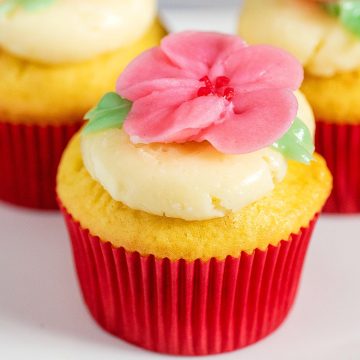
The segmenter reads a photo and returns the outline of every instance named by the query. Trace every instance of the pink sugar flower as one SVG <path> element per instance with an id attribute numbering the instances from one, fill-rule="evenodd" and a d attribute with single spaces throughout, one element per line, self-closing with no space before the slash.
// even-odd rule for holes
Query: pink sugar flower
<path id="1" fill-rule="evenodd" d="M 249 46 L 238 37 L 224 34 L 200 32 L 184 32 L 170 35 L 163 39 L 161 45 L 142 54 L 129 65 L 119 78 L 117 85 L 118 94 L 134 103 L 124 123 L 124 129 L 135 143 L 176 143 L 209 141 L 221 153 L 236 154 L 252 152 L 271 145 L 285 134 L 292 124 L 297 114 L 297 101 L 293 93 L 301 84 L 303 77 L 302 67 L 292 56 L 281 50 L 268 46 Z"/>

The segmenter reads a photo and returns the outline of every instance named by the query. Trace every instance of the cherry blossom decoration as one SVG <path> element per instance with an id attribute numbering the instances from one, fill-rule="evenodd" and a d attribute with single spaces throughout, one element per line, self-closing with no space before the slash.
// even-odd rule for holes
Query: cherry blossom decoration
<path id="1" fill-rule="evenodd" d="M 122 125 L 133 143 L 169 143 L 200 142 L 207 141 L 220 152 L 228 154 L 239 154 L 252 152 L 266 147 L 272 146 L 295 160 L 306 162 L 311 160 L 314 149 L 309 131 L 302 121 L 296 118 L 298 105 L 293 91 L 299 88 L 303 78 L 302 66 L 290 55 L 282 50 L 267 46 L 249 46 L 238 37 L 224 34 L 200 32 L 184 32 L 170 35 L 163 39 L 161 46 L 149 50 L 138 57 L 123 72 L 117 83 L 117 94 L 113 93 L 107 94 L 96 107 L 84 117 L 90 121 L 84 131 L 91 132 Z M 116 116 L 117 112 L 123 116 Z"/>

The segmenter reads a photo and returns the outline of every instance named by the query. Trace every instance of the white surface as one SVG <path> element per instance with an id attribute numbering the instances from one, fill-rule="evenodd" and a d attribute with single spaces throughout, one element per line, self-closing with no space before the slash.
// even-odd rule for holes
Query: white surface
<path id="1" fill-rule="evenodd" d="M 162 11 L 162 18 L 168 28 L 172 31 L 194 30 L 211 31 L 220 31 L 230 33 L 234 33 L 236 29 L 240 10 L 239 6 L 228 6 L 230 7 L 210 8 L 197 8 L 190 10 L 184 7 L 176 8 L 169 7 Z"/>
<path id="2" fill-rule="evenodd" d="M 23 359 L 52 360 L 139 359 L 172 359 L 142 350 L 117 339 L 102 331 L 93 321 L 82 302 L 73 267 L 69 243 L 60 214 L 27 211 L 0 204 L 1 251 L 0 259 L 0 359 L 13 360 Z M 248 348 L 236 352 L 217 356 L 219 359 L 268 360 L 360 360 L 360 257 L 360 217 L 339 218 L 333 217 L 324 217 L 320 221 L 310 247 L 302 283 L 295 307 L 282 327 L 268 338 Z"/>
<path id="3" fill-rule="evenodd" d="M 212 6 L 221 6 L 219 5 L 226 6 L 231 5 L 235 6 L 239 4 L 242 0 L 158 0 L 160 6 L 171 7 L 192 7 L 207 6 L 205 7 Z"/>
<path id="4" fill-rule="evenodd" d="M 0 254 L 0 359 L 5 360 L 89 360 L 170 359 L 174 358 L 147 352 L 119 340 L 104 332 L 94 323 L 82 302 L 73 267 L 69 243 L 60 214 L 29 211 L 0 204 L 1 249 Z M 272 335 L 259 343 L 239 351 L 214 357 L 215 359 L 272 360 L 360 360 L 360 216 L 354 217 L 325 217 L 321 218 L 310 247 L 299 295 L 292 312 L 281 328 Z M 236 10 L 222 11 L 207 14 L 203 12 L 186 17 L 186 13 L 167 13 L 166 17 L 177 30 L 191 26 L 196 19 L 196 28 L 208 28 L 231 31 L 235 24 Z"/>

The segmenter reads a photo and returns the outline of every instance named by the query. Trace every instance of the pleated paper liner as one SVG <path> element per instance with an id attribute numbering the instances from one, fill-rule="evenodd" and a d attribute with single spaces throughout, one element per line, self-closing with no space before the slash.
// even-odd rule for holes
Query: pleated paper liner
<path id="1" fill-rule="evenodd" d="M 333 213 L 360 213 L 360 125 L 335 124 L 323 121 L 317 121 L 316 138 L 316 148 L 319 153 L 323 155 L 332 174 L 334 179 L 333 190 L 324 208 L 324 212 Z"/>
<path id="2" fill-rule="evenodd" d="M 225 260 L 220 261 L 214 258 L 208 261 L 199 260 L 194 261 L 158 259 L 153 256 L 142 256 L 136 252 L 129 252 L 122 248 L 116 248 L 94 236 L 80 226 L 65 209 L 61 207 L 69 231 L 78 278 L 85 302 L 95 320 L 106 330 L 115 336 L 149 350 L 176 355 L 203 355 L 220 353 L 242 348 L 259 340 L 271 333 L 283 322 L 293 304 L 302 270 L 305 254 L 317 217 L 316 215 L 307 228 L 303 228 L 298 234 L 291 235 L 288 241 L 281 241 L 278 246 L 269 246 L 266 251 L 256 250 L 251 256 L 244 252 L 237 258 L 228 256 Z"/>
<path id="3" fill-rule="evenodd" d="M 45 126 L 14 124 L 4 122 L 0 122 L 0 200 L 6 201 L 13 204 L 32 208 L 45 209 L 58 209 L 55 191 L 56 175 L 57 169 L 62 153 L 71 137 L 81 127 L 81 121 L 71 125 Z"/>

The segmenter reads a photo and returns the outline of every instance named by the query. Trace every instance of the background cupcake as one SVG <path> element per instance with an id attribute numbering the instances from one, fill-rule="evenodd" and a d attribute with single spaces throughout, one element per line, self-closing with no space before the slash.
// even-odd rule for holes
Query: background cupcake
<path id="1" fill-rule="evenodd" d="M 26 2 L 5 0 L 0 3 L 0 171 L 0 199 L 24 206 L 43 208 L 55 208 L 55 179 L 56 169 L 62 152 L 69 139 L 80 126 L 83 114 L 95 104 L 101 94 L 111 89 L 119 72 L 139 53 L 159 43 L 164 31 L 156 16 L 156 2 L 152 0 L 142 0 L 122 1 L 108 0 L 102 1 L 38 0 Z"/>
<path id="2" fill-rule="evenodd" d="M 160 46 L 145 53 L 132 62 L 119 79 L 116 93 L 106 94 L 95 108 L 86 115 L 89 122 L 81 134 L 75 136 L 65 152 L 59 168 L 57 190 L 72 242 L 75 262 L 85 302 L 95 319 L 108 331 L 121 338 L 151 350 L 175 354 L 200 355 L 230 351 L 250 344 L 264 337 L 281 324 L 294 300 L 306 250 L 314 224 L 331 188 L 331 177 L 322 158 L 313 154 L 314 119 L 310 107 L 300 93 L 294 94 L 302 80 L 302 68 L 294 58 L 280 50 L 266 46 L 250 47 L 237 37 L 213 33 L 186 32 L 167 36 Z"/>
<path id="3" fill-rule="evenodd" d="M 252 44 L 268 43 L 282 47 L 297 57 L 305 67 L 305 78 L 302 89 L 314 109 L 317 122 L 316 145 L 318 151 L 323 154 L 334 177 L 334 190 L 325 208 L 327 212 L 355 213 L 360 211 L 360 174 L 358 170 L 360 163 L 360 111 L 358 106 L 360 98 L 360 22 L 359 17 L 360 3 L 356 1 L 341 1 L 335 2 L 296 0 L 247 0 L 244 4 L 239 27 L 240 34 Z"/>

